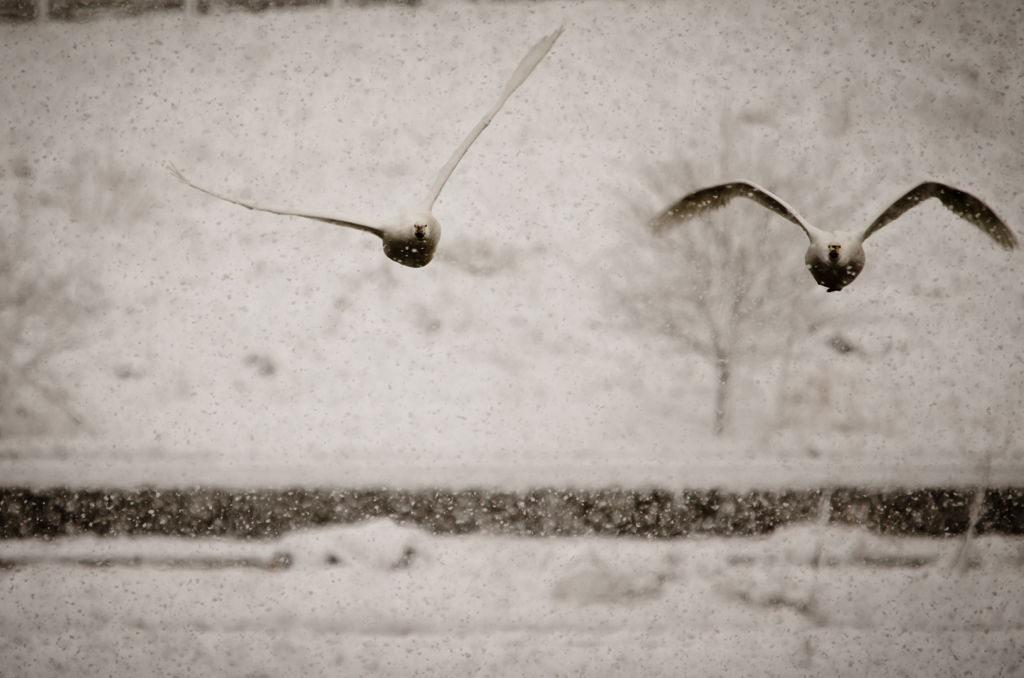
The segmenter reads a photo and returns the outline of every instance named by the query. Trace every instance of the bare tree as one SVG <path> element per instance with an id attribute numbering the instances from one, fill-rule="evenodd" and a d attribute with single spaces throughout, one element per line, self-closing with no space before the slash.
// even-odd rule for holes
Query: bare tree
<path id="1" fill-rule="evenodd" d="M 756 205 L 737 201 L 726 209 L 676 224 L 662 235 L 654 235 L 647 225 L 656 213 L 685 194 L 715 182 L 707 180 L 698 182 L 695 164 L 681 159 L 670 166 L 651 171 L 646 178 L 654 201 L 632 201 L 631 210 L 640 233 L 630 234 L 643 244 L 629 252 L 623 265 L 627 272 L 615 295 L 629 323 L 652 328 L 671 338 L 680 350 L 698 355 L 713 363 L 716 376 L 713 432 L 719 436 L 726 428 L 730 389 L 738 356 L 749 355 L 773 359 L 786 354 L 787 347 L 814 331 L 823 290 L 809 280 L 802 259 L 801 232 Z M 723 147 L 716 170 L 700 172 L 700 176 L 725 180 L 752 176 L 790 194 L 807 195 L 808 190 L 794 190 L 791 178 L 780 178 L 763 158 L 744 168 L 730 141 L 737 136 L 736 124 L 723 123 Z"/>

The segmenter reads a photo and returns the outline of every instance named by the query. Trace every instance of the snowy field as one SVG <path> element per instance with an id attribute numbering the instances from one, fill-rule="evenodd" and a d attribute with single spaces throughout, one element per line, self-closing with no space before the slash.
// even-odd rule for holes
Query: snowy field
<path id="1" fill-rule="evenodd" d="M 266 543 L 159 539 L 82 539 L 1 543 L 0 558 L 16 567 L 0 571 L 0 674 L 15 676 L 463 676 L 868 676 L 1020 676 L 1024 670 L 1024 541 L 1008 538 L 974 540 L 964 568 L 952 568 L 961 540 L 884 539 L 853 529 L 793 526 L 765 539 L 695 539 L 676 541 L 613 539 L 515 539 L 488 537 L 434 537 L 384 521 L 291 535 Z"/>
<path id="2" fill-rule="evenodd" d="M 984 2 L 965 14 L 959 4 L 840 3 L 836 5 L 644 2 L 473 3 L 441 0 L 414 7 L 375 5 L 183 17 L 173 12 L 69 24 L 0 25 L 1 87 L 6 123 L 1 131 L 0 215 L 7 228 L 25 226 L 43 270 L 80 274 L 96 310 L 66 349 L 40 363 L 67 409 L 54 408 L 29 388 L 7 396 L 1 442 L 13 455 L 30 436 L 87 463 L 101 450 L 208 456 L 240 464 L 339 466 L 360 462 L 415 464 L 644 463 L 813 459 L 870 466 L 880 462 L 976 464 L 989 452 L 1021 465 L 1019 412 L 1024 411 L 1024 256 L 1003 251 L 931 200 L 868 241 L 868 267 L 854 285 L 834 295 L 803 279 L 821 305 L 813 330 L 793 335 L 790 353 L 752 352 L 736 356 L 725 438 L 712 438 L 713 364 L 647 326 L 635 326 L 608 291 L 655 247 L 642 222 L 688 190 L 741 176 L 780 191 L 813 223 L 847 229 L 868 223 L 890 202 L 923 179 L 941 180 L 981 196 L 1019 235 L 1024 234 L 1024 107 L 1021 103 L 1020 8 L 1015 2 Z M 162 166 L 168 159 L 197 181 L 237 195 L 381 218 L 420 199 L 443 162 L 493 100 L 525 49 L 563 23 L 562 38 L 465 156 L 435 207 L 445 235 L 433 264 L 410 270 L 385 259 L 374 237 L 314 222 L 246 211 L 178 184 Z M 771 233 L 792 247 L 796 268 L 806 240 L 796 227 L 773 218 Z M 795 328 L 767 321 L 756 330 L 768 350 Z M 851 350 L 837 353 L 826 341 L 838 335 Z"/>

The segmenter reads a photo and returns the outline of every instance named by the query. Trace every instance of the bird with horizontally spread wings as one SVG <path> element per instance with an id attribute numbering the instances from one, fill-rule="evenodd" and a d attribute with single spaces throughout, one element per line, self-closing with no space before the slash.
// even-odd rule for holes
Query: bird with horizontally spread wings
<path id="1" fill-rule="evenodd" d="M 840 291 L 858 276 L 865 264 L 863 242 L 874 233 L 918 204 L 930 198 L 935 198 L 955 214 L 976 226 L 1008 251 L 1017 247 L 1017 238 L 1001 219 L 984 203 L 970 194 L 937 182 L 926 182 L 909 191 L 895 202 L 862 232 L 824 231 L 812 226 L 791 207 L 775 195 L 751 182 L 739 181 L 699 190 L 684 197 L 658 215 L 651 223 L 652 230 L 661 232 L 681 222 L 695 217 L 708 211 L 724 207 L 734 198 L 741 197 L 749 199 L 774 212 L 803 229 L 811 242 L 805 256 L 805 263 L 818 284 L 827 288 L 828 292 Z"/>
<path id="2" fill-rule="evenodd" d="M 310 211 L 284 206 L 276 206 L 233 198 L 202 187 L 185 178 L 173 164 L 168 163 L 170 171 L 176 178 L 194 188 L 215 197 L 247 208 L 283 215 L 304 217 L 368 232 L 382 238 L 385 256 L 403 265 L 417 268 L 427 265 L 434 256 L 441 234 L 440 224 L 432 214 L 432 208 L 443 187 L 464 155 L 511 95 L 527 78 L 550 50 L 562 32 L 561 28 L 537 43 L 520 62 L 496 104 L 486 113 L 441 169 L 426 198 L 414 207 L 383 221 L 375 222 L 331 213 Z"/>

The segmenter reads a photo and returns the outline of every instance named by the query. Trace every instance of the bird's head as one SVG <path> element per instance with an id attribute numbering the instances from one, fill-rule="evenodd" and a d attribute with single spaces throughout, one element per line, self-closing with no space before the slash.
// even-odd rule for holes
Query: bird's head
<path id="1" fill-rule="evenodd" d="M 831 262 L 838 262 L 841 255 L 840 251 L 842 246 L 838 243 L 833 242 L 828 245 L 828 257 Z"/>
<path id="2" fill-rule="evenodd" d="M 409 244 L 428 247 L 432 251 L 437 245 L 440 239 L 441 231 L 441 227 L 438 221 L 430 214 L 425 214 L 410 220 L 409 224 L 402 237 Z"/>

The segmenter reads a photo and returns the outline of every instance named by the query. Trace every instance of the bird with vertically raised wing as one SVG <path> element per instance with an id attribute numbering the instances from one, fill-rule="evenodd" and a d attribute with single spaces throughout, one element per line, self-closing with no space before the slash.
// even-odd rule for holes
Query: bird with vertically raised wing
<path id="1" fill-rule="evenodd" d="M 908 192 L 896 201 L 862 232 L 824 231 L 811 225 L 781 199 L 752 182 L 739 181 L 702 189 L 687 195 L 660 213 L 650 224 L 654 232 L 661 232 L 677 224 L 712 210 L 724 207 L 734 198 L 747 198 L 774 212 L 803 229 L 811 242 L 805 256 L 805 263 L 818 284 L 827 288 L 828 292 L 840 291 L 858 276 L 865 264 L 864 241 L 874 233 L 918 204 L 930 198 L 935 198 L 955 214 L 977 227 L 1006 249 L 1011 250 L 1017 248 L 1017 238 L 1001 219 L 979 199 L 963 191 L 935 182 L 924 182 Z"/>
<path id="2" fill-rule="evenodd" d="M 238 199 L 208 189 L 189 181 L 173 164 L 168 163 L 169 170 L 180 181 L 211 196 L 248 208 L 283 215 L 303 217 L 369 232 L 381 238 L 385 255 L 403 265 L 416 268 L 427 265 L 433 259 L 441 234 L 441 226 L 432 213 L 432 208 L 443 187 L 464 155 L 511 95 L 528 77 L 553 46 L 564 29 L 560 28 L 536 44 L 521 61 L 509 80 L 496 104 L 481 119 L 441 169 L 427 196 L 416 206 L 380 222 L 376 222 L 333 213 L 313 211 Z"/>

